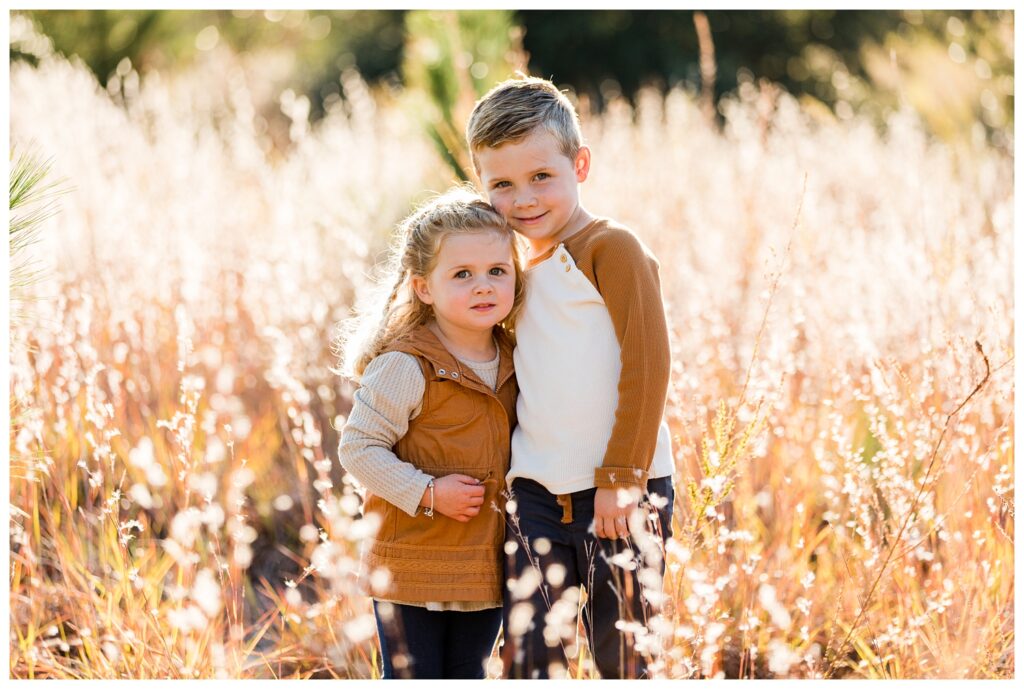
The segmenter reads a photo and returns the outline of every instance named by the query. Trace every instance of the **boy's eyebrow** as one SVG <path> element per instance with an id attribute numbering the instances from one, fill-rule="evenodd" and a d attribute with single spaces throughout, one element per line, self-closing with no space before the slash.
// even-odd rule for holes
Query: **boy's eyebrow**
<path id="1" fill-rule="evenodd" d="M 528 171 L 526 174 L 530 176 L 534 175 L 540 172 L 549 172 L 552 167 L 548 165 L 544 165 Z M 501 181 L 507 180 L 508 176 L 495 176 L 493 177 L 488 177 L 486 181 L 490 184 Z"/>

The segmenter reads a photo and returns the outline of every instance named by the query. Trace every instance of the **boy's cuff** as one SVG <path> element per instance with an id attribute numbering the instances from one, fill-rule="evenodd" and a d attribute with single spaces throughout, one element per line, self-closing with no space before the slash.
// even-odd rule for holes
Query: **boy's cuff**
<path id="1" fill-rule="evenodd" d="M 623 488 L 638 487 L 641 491 L 645 490 L 648 478 L 648 472 L 635 467 L 600 467 L 595 470 L 595 487 L 600 488 Z"/>

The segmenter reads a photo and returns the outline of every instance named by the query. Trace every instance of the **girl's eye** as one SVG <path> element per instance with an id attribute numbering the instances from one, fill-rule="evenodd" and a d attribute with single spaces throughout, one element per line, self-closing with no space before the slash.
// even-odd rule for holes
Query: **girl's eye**
<path id="1" fill-rule="evenodd" d="M 468 277 L 469 277 L 470 273 L 468 270 L 464 269 L 459 271 L 453 276 L 458 279 L 462 279 Z"/>
<path id="2" fill-rule="evenodd" d="M 506 188 L 510 186 L 510 183 L 507 181 L 500 181 L 493 184 L 492 188 L 496 189 L 501 188 Z"/>
<path id="3" fill-rule="evenodd" d="M 495 267 L 490 270 L 490 274 L 495 275 L 502 275 L 506 274 L 506 270 L 503 268 L 499 267 Z"/>

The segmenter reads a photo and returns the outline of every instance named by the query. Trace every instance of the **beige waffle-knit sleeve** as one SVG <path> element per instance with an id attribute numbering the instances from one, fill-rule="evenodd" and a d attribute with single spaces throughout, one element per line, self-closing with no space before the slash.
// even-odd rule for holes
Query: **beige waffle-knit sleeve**
<path id="1" fill-rule="evenodd" d="M 394 455 L 392 448 L 407 431 L 410 420 L 420 413 L 425 384 L 422 371 L 414 356 L 401 352 L 387 352 L 371 361 L 362 375 L 361 384 L 354 394 L 353 406 L 339 443 L 339 458 L 342 466 L 370 491 L 395 505 L 413 517 L 417 514 L 420 501 L 432 477 Z"/>

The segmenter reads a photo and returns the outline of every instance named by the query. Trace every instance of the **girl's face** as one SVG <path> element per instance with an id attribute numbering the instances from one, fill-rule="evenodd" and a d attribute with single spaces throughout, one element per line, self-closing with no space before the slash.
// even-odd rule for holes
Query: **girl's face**
<path id="1" fill-rule="evenodd" d="M 515 285 L 515 269 L 510 238 L 495 231 L 483 230 L 479 233 L 451 235 L 442 241 L 434 268 L 426 277 L 416 276 L 412 278 L 414 288 L 421 301 L 432 306 L 436 320 L 448 330 L 476 333 L 489 330 L 504 319 L 512 310 Z"/>

